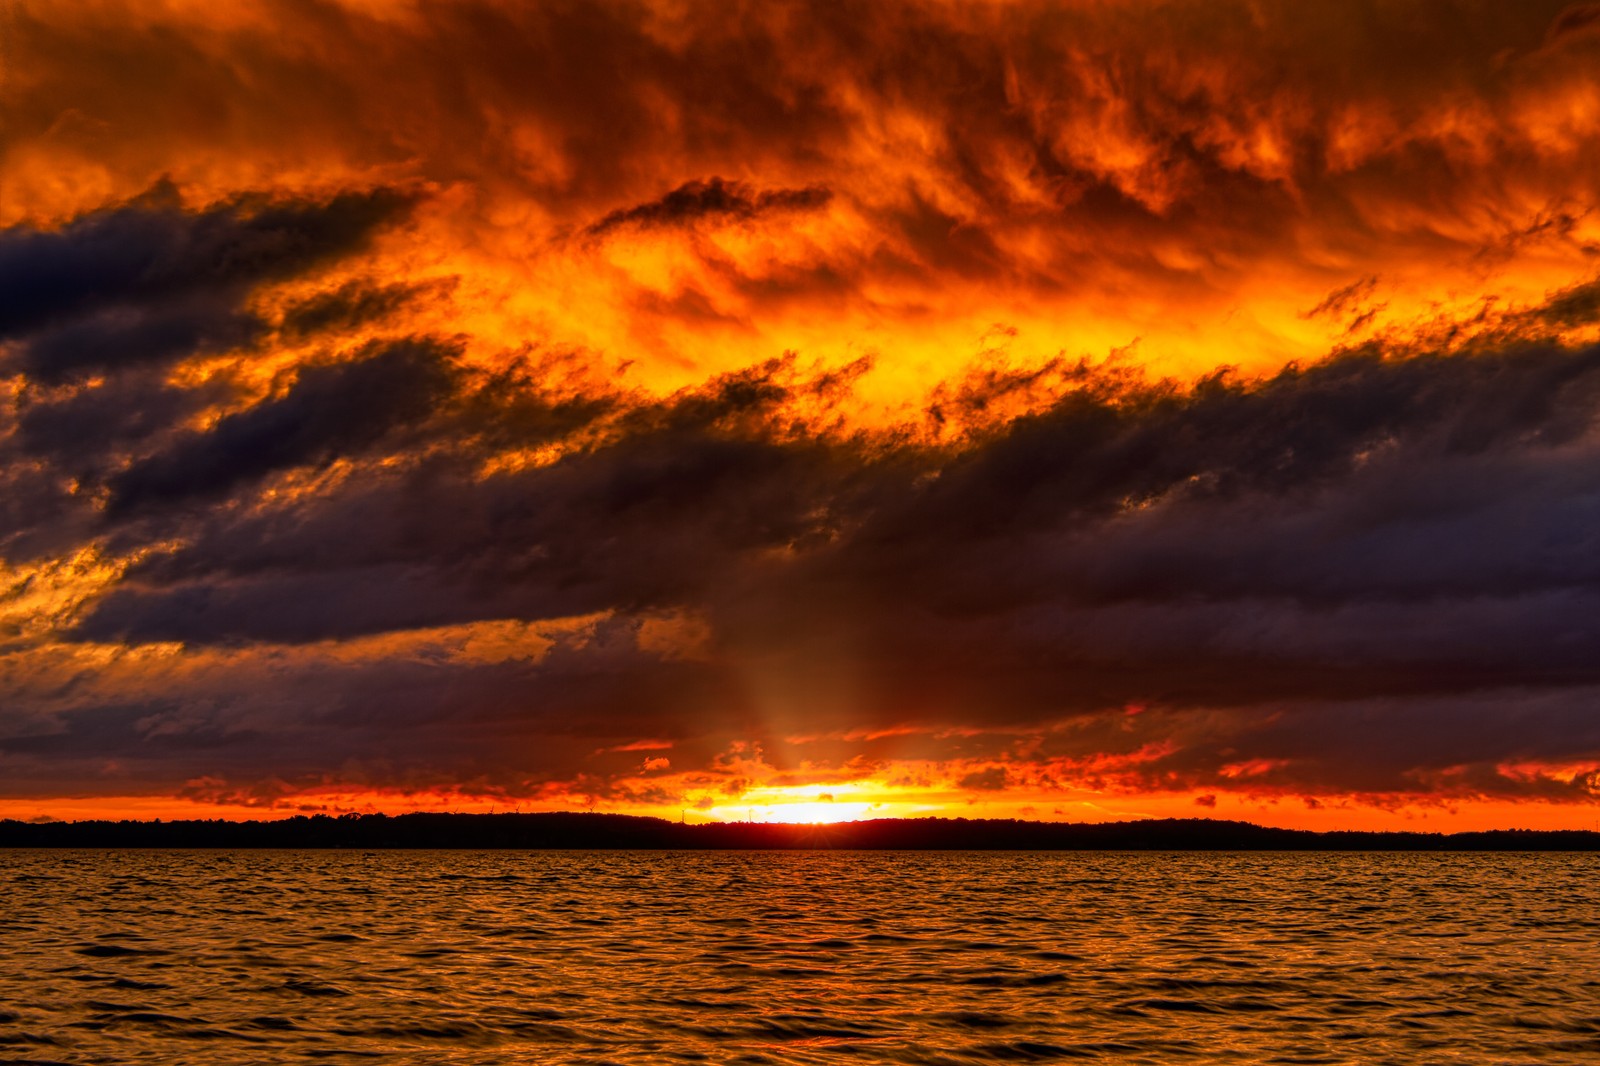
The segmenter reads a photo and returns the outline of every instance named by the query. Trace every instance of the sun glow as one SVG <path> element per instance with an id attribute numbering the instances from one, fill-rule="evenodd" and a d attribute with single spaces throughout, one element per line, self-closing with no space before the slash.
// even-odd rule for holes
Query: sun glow
<path id="1" fill-rule="evenodd" d="M 776 785 L 751 787 L 736 800 L 709 807 L 699 812 L 707 819 L 719 821 L 745 821 L 796 824 L 825 824 L 876 818 L 916 817 L 932 813 L 937 807 L 886 794 L 882 787 L 867 782 L 800 786 Z"/>
<path id="2" fill-rule="evenodd" d="M 840 803 L 832 801 L 814 802 L 799 802 L 770 805 L 755 812 L 754 818 L 761 821 L 794 824 L 824 824 L 858 820 L 871 816 L 875 805 L 866 803 Z"/>

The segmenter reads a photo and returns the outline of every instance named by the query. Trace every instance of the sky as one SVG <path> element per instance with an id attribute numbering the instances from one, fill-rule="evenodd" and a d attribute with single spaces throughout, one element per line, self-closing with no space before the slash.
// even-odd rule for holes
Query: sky
<path id="1" fill-rule="evenodd" d="M 1478 0 L 918 0 L 695 3 L 679 0 L 0 0 L 0 818 L 262 817 L 378 810 L 602 810 L 705 821 L 937 815 L 1090 821 L 1199 815 L 1315 829 L 1595 828 L 1600 811 L 1600 5 Z"/>

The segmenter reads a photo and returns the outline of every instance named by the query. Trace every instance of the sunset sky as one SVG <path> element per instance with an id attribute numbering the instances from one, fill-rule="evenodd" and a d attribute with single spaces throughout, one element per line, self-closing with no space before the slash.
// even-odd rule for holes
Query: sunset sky
<path id="1" fill-rule="evenodd" d="M 302 812 L 597 809 L 701 820 L 935 815 L 1086 820 L 1205 815 L 1308 828 L 1587 827 L 1600 816 L 1600 4 L 1424 0 L 525 2 L 485 0 L 0 0 L 0 817 L 278 817 Z"/>

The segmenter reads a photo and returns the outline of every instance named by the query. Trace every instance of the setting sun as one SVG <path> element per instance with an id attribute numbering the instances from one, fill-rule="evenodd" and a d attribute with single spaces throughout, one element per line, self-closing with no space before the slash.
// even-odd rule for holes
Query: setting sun
<path id="1" fill-rule="evenodd" d="M 706 807 L 696 812 L 704 817 L 720 821 L 750 821 L 799 824 L 842 822 L 874 817 L 904 817 L 926 812 L 929 808 L 885 798 L 879 787 L 869 784 L 838 784 L 834 785 L 802 786 L 776 785 L 750 787 L 735 800 Z"/>

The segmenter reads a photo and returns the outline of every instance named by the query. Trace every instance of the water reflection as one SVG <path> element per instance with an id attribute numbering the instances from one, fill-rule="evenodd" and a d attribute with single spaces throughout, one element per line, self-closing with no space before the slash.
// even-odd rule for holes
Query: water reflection
<path id="1" fill-rule="evenodd" d="M 434 852 L 49 852 L 1 851 L 0 1059 L 11 1061 L 246 1063 L 387 1056 L 425 1062 L 894 1062 L 939 1064 L 1096 1058 L 1108 1062 L 1565 1062 L 1600 1053 L 1600 858 L 1594 855 Z"/>

